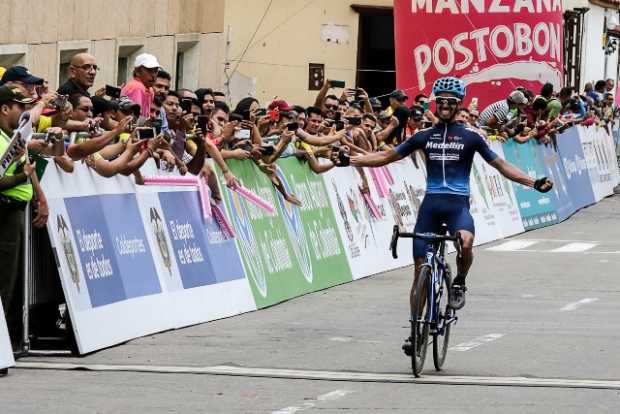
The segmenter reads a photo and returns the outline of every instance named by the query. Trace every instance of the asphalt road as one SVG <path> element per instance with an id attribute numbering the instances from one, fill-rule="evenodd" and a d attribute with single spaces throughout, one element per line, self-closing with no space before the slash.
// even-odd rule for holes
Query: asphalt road
<path id="1" fill-rule="evenodd" d="M 564 223 L 476 248 L 476 261 L 469 280 L 468 303 L 452 333 L 451 348 L 443 372 L 435 373 L 428 358 L 423 383 L 412 381 L 409 361 L 399 349 L 407 333 L 407 298 L 412 269 L 394 271 L 305 296 L 265 310 L 140 339 L 81 358 L 45 357 L 20 359 L 20 366 L 0 381 L 0 413 L 123 413 L 127 412 L 162 413 L 279 413 L 314 412 L 331 413 L 423 412 L 458 413 L 591 413 L 620 411 L 620 205 L 618 195 L 582 211 Z M 74 363 L 94 371 L 71 370 Z"/>

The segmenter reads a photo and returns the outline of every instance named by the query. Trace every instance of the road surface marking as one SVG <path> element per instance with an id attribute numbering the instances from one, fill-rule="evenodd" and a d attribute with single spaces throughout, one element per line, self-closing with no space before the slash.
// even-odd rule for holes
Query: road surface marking
<path id="1" fill-rule="evenodd" d="M 575 243 L 570 243 L 555 249 L 551 250 L 550 249 L 550 253 L 564 253 L 579 252 L 583 252 L 591 249 L 598 244 L 593 243 L 589 243 L 573 242 Z"/>
<path id="2" fill-rule="evenodd" d="M 514 251 L 524 249 L 535 244 L 539 242 L 538 240 L 511 240 L 496 246 L 485 249 L 491 251 Z"/>
<path id="3" fill-rule="evenodd" d="M 586 298 L 579 300 L 580 301 L 570 303 L 561 308 L 560 311 L 573 311 L 583 306 L 584 305 L 595 302 L 599 300 L 598 298 Z"/>
<path id="4" fill-rule="evenodd" d="M 358 340 L 354 338 L 350 337 L 332 337 L 328 339 L 331 340 L 329 341 L 348 343 L 352 342 L 363 343 L 378 344 L 382 343 L 381 341 L 373 340 Z"/>
<path id="5" fill-rule="evenodd" d="M 522 294 L 521 297 L 524 298 L 533 298 L 536 296 L 532 294 Z"/>
<path id="6" fill-rule="evenodd" d="M 329 401 L 334 401 L 344 397 L 349 394 L 353 393 L 355 391 L 345 390 L 336 390 L 334 391 L 320 395 L 316 399 L 312 399 L 303 403 L 301 406 L 292 406 L 288 407 L 272 412 L 272 414 L 291 414 L 309 409 L 316 407 L 318 402 Z"/>
<path id="7" fill-rule="evenodd" d="M 475 348 L 486 343 L 494 341 L 504 336 L 504 334 L 495 333 L 491 333 L 480 337 L 474 338 L 473 340 L 459 344 L 449 348 L 450 351 L 467 351 L 471 349 Z"/>
<path id="8" fill-rule="evenodd" d="M 620 390 L 620 380 L 573 379 L 551 378 L 464 376 L 435 376 L 431 375 L 415 378 L 409 373 L 386 373 L 306 370 L 258 368 L 231 366 L 213 366 L 209 367 L 187 366 L 114 365 L 96 364 L 85 364 L 17 361 L 16 368 L 24 369 L 81 370 L 119 372 L 125 372 L 216 375 L 250 377 L 336 381 L 391 383 L 408 383 L 454 385 L 507 386 L 561 388 L 599 389 Z"/>

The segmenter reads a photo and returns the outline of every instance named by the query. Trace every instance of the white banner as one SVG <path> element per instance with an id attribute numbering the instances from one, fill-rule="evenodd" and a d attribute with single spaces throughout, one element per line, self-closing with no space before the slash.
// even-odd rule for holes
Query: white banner
<path id="1" fill-rule="evenodd" d="M 15 365 L 11 342 L 9 336 L 1 300 L 0 301 L 0 369 L 10 367 Z"/>
<path id="2" fill-rule="evenodd" d="M 392 258 L 389 246 L 394 224 L 398 224 L 402 231 L 413 231 L 418 210 L 424 194 L 425 180 L 423 166 L 416 168 L 410 158 L 386 166 L 388 175 L 383 171 L 378 174 L 386 181 L 388 194 L 380 195 L 379 185 L 375 182 L 369 169 L 364 169 L 372 200 L 381 213 L 381 218 L 374 218 L 360 191 L 362 179 L 356 168 L 334 168 L 323 175 L 327 190 L 354 279 L 360 278 L 393 269 L 413 264 L 411 239 L 399 239 L 398 260 Z"/>
<path id="3" fill-rule="evenodd" d="M 596 201 L 598 202 L 603 198 L 613 193 L 613 189 L 617 183 L 617 162 L 614 156 L 614 152 L 610 150 L 608 141 L 612 139 L 601 126 L 592 126 L 588 127 L 578 126 L 579 134 Z"/>
<path id="4" fill-rule="evenodd" d="M 50 162 L 42 181 L 49 202 L 50 214 L 48 228 L 52 245 L 57 253 L 59 272 L 72 320 L 78 346 L 81 353 L 89 352 L 152 333 L 229 316 L 256 309 L 255 304 L 233 239 L 225 239 L 214 222 L 203 222 L 195 191 L 181 190 L 177 188 L 156 188 L 136 186 L 126 177 L 102 178 L 83 164 L 76 164 L 74 174 L 64 174 Z"/>

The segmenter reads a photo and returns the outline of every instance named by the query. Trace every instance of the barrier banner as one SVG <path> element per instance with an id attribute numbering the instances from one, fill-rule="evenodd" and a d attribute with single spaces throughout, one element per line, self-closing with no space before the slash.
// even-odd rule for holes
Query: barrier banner
<path id="1" fill-rule="evenodd" d="M 437 78 L 448 75 L 461 77 L 468 86 L 468 98 L 475 97 L 479 99 L 479 109 L 504 98 L 519 85 L 532 90 L 539 90 L 543 82 L 552 82 L 557 91 L 562 85 L 563 35 L 562 2 L 558 0 L 548 1 L 533 1 L 529 0 L 512 2 L 490 1 L 424 0 L 394 0 L 394 11 L 397 87 L 406 90 L 411 98 L 419 93 L 430 94 L 432 83 Z"/>
<path id="2" fill-rule="evenodd" d="M 56 252 L 60 277 L 70 313 L 79 351 L 85 353 L 148 334 L 252 310 L 255 306 L 236 251 L 238 266 L 227 256 L 219 258 L 219 266 L 213 258 L 219 251 L 207 252 L 207 240 L 219 240 L 203 222 L 196 191 L 180 191 L 169 196 L 163 193 L 160 201 L 155 187 L 138 188 L 126 177 L 102 178 L 84 165 L 76 164 L 74 173 L 66 174 L 50 163 L 41 182 L 48 197 L 50 216 L 48 227 L 52 245 Z M 199 270 L 189 268 L 193 264 L 199 265 Z"/>
<path id="3" fill-rule="evenodd" d="M 0 299 L 0 369 L 11 367 L 15 365 L 11 342 L 9 336 L 2 303 Z"/>
<path id="4" fill-rule="evenodd" d="M 496 233 L 499 238 L 506 237 L 523 232 L 524 229 L 515 193 L 511 182 L 498 172 L 495 168 L 488 164 L 477 154 L 475 155 L 472 175 L 475 174 L 479 176 L 478 181 L 482 181 L 483 184 L 480 191 L 484 194 L 484 198 L 488 203 L 497 223 L 497 228 Z M 501 142 L 493 140 L 490 144 L 491 149 L 501 158 L 506 158 L 503 149 Z M 478 230 L 476 229 L 476 238 L 478 243 Z M 476 221 L 476 228 L 478 224 Z"/>
<path id="5" fill-rule="evenodd" d="M 557 145 L 561 160 L 566 176 L 567 191 L 572 201 L 574 208 L 578 210 L 596 202 L 590 177 L 577 128 L 571 128 L 566 131 L 557 137 Z"/>
<path id="6" fill-rule="evenodd" d="M 554 185 L 552 190 L 547 193 L 552 199 L 555 206 L 559 221 L 563 221 L 576 212 L 576 210 L 569 192 L 567 182 L 567 177 L 557 151 L 550 145 L 537 145 L 536 149 L 539 158 L 543 160 L 543 164 L 545 172 L 544 175 L 553 181 Z"/>
<path id="7" fill-rule="evenodd" d="M 523 186 L 515 183 L 513 186 L 519 205 L 521 216 L 525 230 L 529 230 L 547 226 L 558 222 L 558 217 L 553 200 L 548 193 L 544 194 L 539 192 L 532 188 Z M 524 144 L 519 144 L 511 140 L 503 145 L 504 153 L 507 160 L 527 173 L 530 177 L 541 177 L 546 174 L 543 163 L 542 158 L 536 149 L 537 143 L 530 140 Z"/>
<path id="8" fill-rule="evenodd" d="M 501 232 L 500 223 L 496 216 L 493 206 L 491 195 L 486 186 L 485 177 L 482 172 L 483 165 L 485 162 L 477 153 L 475 155 L 470 177 L 470 212 L 474 220 L 475 228 L 475 245 L 483 244 L 497 239 L 501 237 Z"/>
<path id="9" fill-rule="evenodd" d="M 307 167 L 301 167 L 296 159 L 278 161 L 287 169 L 286 174 L 279 166 L 276 176 L 289 193 L 295 194 L 305 207 L 300 208 L 285 201 L 267 176 L 253 162 L 229 161 L 230 168 L 245 186 L 265 200 L 277 207 L 273 213 L 269 213 L 249 202 L 227 187 L 221 189 L 236 236 L 236 240 L 253 293 L 257 308 L 269 306 L 300 295 L 352 280 L 342 245 L 337 233 L 335 219 L 327 201 L 327 196 L 320 177 L 313 177 Z M 316 234 L 326 238 L 318 240 Z"/>
<path id="10" fill-rule="evenodd" d="M 355 168 L 335 168 L 322 175 L 325 182 L 333 211 L 337 211 L 336 220 L 343 242 L 354 280 L 391 269 L 409 265 L 413 262 L 411 240 L 403 240 L 399 244 L 397 261 L 392 258 L 389 249 L 393 225 L 397 223 L 403 231 L 412 231 L 424 192 L 425 182 L 423 170 L 415 167 L 409 158 L 386 166 L 395 183 L 388 187 L 387 197 L 380 197 L 378 185 L 372 180 L 370 171 L 363 169 L 370 192 L 370 196 L 382 214 L 380 219 L 373 217 L 360 191 L 363 181 L 359 170 Z"/>
<path id="11" fill-rule="evenodd" d="M 612 172 L 614 168 L 611 164 L 613 157 L 605 149 L 604 143 L 606 134 L 603 128 L 596 126 L 585 127 L 583 126 L 578 126 L 579 135 L 595 198 L 596 202 L 613 193 L 613 189 L 615 185 L 612 181 Z"/>

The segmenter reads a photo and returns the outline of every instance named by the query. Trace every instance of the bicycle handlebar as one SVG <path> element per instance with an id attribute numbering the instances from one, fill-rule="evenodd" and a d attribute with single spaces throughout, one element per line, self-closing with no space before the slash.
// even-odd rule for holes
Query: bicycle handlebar
<path id="1" fill-rule="evenodd" d="M 459 256 L 460 256 L 461 252 L 462 239 L 460 233 L 458 232 L 453 236 L 444 234 L 444 235 L 432 233 L 417 233 L 399 232 L 399 225 L 394 225 L 393 232 L 390 244 L 390 248 L 392 252 L 392 256 L 394 259 L 398 259 L 397 250 L 398 237 L 403 237 L 417 239 L 422 239 L 431 242 L 452 241 L 456 242 L 456 249 Z"/>

